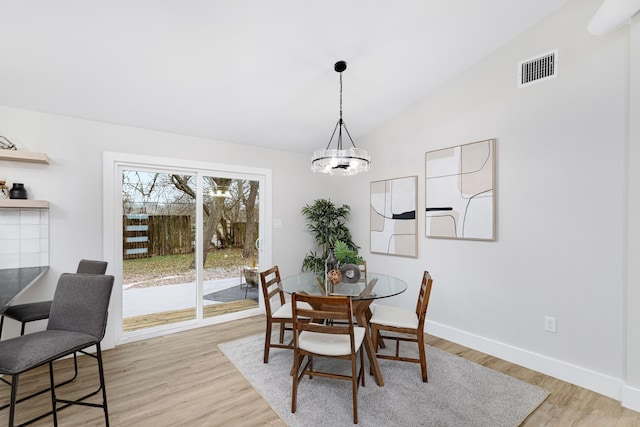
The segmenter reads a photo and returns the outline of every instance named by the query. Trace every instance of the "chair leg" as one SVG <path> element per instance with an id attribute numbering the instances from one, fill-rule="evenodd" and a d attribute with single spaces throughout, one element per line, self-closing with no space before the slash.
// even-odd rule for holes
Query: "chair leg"
<path id="1" fill-rule="evenodd" d="M 269 319 L 267 320 L 266 331 L 264 349 L 264 358 L 263 362 L 268 363 L 269 356 L 270 344 L 272 328 L 272 324 L 270 320 Z"/>
<path id="2" fill-rule="evenodd" d="M 105 416 L 105 425 L 109 427 L 108 411 L 104 373 L 100 343 L 96 345 L 96 354 L 94 355 L 81 350 L 81 352 L 96 359 L 98 366 L 100 385 L 97 389 L 85 395 L 74 400 L 61 399 L 56 396 L 56 389 L 53 371 L 53 361 L 49 362 L 51 395 L 52 405 L 52 412 L 54 423 L 54 427 L 57 427 L 57 410 L 61 410 L 73 405 L 79 405 L 103 409 Z M 90 397 L 95 395 L 101 391 L 102 393 L 103 404 L 98 403 L 84 402 Z M 28 424 L 50 414 L 46 413 L 28 422 Z"/>
<path id="3" fill-rule="evenodd" d="M 57 403 L 55 391 L 55 385 L 53 369 L 53 362 L 49 362 L 50 389 L 50 393 L 52 405 L 52 415 L 53 419 L 54 427 L 57 427 Z"/>
<path id="4" fill-rule="evenodd" d="M 362 378 L 362 384 L 363 388 L 365 386 L 365 382 L 364 367 L 365 366 L 364 359 L 364 352 L 361 347 L 360 352 L 360 357 L 361 361 L 360 374 Z"/>
<path id="5" fill-rule="evenodd" d="M 21 327 L 21 334 L 20 334 L 21 336 L 24 335 L 25 330 L 26 322 L 22 322 Z"/>
<path id="6" fill-rule="evenodd" d="M 108 412 L 106 391 L 104 373 L 100 342 L 96 344 L 96 345 L 99 374 L 103 400 L 103 407 L 105 418 L 105 426 L 109 427 L 109 421 Z"/>
<path id="7" fill-rule="evenodd" d="M 422 377 L 422 382 L 428 382 L 428 377 L 426 357 L 424 338 L 424 333 L 419 333 L 417 338 L 420 362 Z"/>
<path id="8" fill-rule="evenodd" d="M 292 395 L 291 412 L 294 413 L 296 412 L 297 398 L 297 389 L 300 363 L 300 359 L 297 351 L 294 351 L 294 355 L 292 373 Z"/>
<path id="9" fill-rule="evenodd" d="M 0 315 L 0 341 L 1 339 L 3 329 L 4 319 L 4 315 Z"/>
<path id="10" fill-rule="evenodd" d="M 19 375 L 11 375 L 11 390 L 10 403 L 9 422 L 8 426 L 12 427 L 14 426 L 15 410 L 17 393 L 18 381 Z"/>
<path id="11" fill-rule="evenodd" d="M 353 410 L 354 424 L 358 424 L 358 386 L 359 378 L 357 366 L 357 360 L 353 355 L 351 359 L 352 369 L 352 398 Z"/>
<path id="12" fill-rule="evenodd" d="M 284 323 L 280 323 L 279 328 L 280 329 L 279 334 L 279 342 L 280 344 L 284 344 L 284 337 L 285 329 L 285 325 Z"/>

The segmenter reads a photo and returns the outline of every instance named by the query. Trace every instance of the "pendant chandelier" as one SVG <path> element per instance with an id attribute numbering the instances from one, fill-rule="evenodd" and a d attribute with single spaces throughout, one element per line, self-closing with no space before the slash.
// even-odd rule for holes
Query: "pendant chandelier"
<path id="1" fill-rule="evenodd" d="M 311 168 L 313 172 L 327 173 L 331 175 L 354 175 L 358 173 L 369 171 L 370 161 L 370 157 L 366 150 L 360 149 L 356 147 L 347 129 L 342 117 L 342 72 L 345 71 L 347 66 L 345 61 L 338 61 L 334 67 L 335 71 L 339 73 L 340 77 L 339 119 L 336 125 L 326 148 L 314 151 Z M 343 148 L 343 129 L 352 146 L 348 148 Z M 336 148 L 330 148 L 333 141 L 336 136 Z"/>

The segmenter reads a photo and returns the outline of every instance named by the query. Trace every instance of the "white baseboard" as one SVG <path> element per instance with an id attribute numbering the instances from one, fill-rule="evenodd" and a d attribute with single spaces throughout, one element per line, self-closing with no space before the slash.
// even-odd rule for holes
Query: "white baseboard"
<path id="1" fill-rule="evenodd" d="M 453 328 L 434 322 L 427 321 L 426 333 L 439 337 L 539 372 L 607 396 L 622 402 L 623 406 L 637 411 L 640 406 L 640 390 L 624 388 L 625 392 L 623 402 L 623 381 L 606 375 L 539 354 Z M 624 402 L 629 400 L 629 406 Z"/>
<path id="2" fill-rule="evenodd" d="M 632 410 L 640 412 L 640 389 L 628 386 L 624 386 L 622 394 L 622 406 Z"/>

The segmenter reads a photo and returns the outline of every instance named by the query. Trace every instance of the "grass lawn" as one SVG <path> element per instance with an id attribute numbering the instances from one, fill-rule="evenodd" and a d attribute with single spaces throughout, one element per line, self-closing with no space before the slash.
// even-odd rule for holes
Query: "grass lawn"
<path id="1" fill-rule="evenodd" d="M 141 280 L 145 277 L 151 278 L 166 275 L 176 275 L 188 273 L 194 271 L 190 267 L 194 258 L 194 253 L 183 254 L 160 256 L 145 258 L 129 259 L 123 260 L 123 279 L 124 283 Z M 227 249 L 215 249 L 209 252 L 205 264 L 205 269 L 228 269 L 237 273 L 237 269 L 244 265 L 250 264 L 251 261 L 242 257 L 242 248 L 229 248 Z"/>

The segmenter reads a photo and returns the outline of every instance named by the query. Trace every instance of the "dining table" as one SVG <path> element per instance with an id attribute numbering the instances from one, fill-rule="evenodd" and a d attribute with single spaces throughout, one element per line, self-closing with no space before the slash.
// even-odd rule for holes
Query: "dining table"
<path id="1" fill-rule="evenodd" d="M 30 267 L 14 268 L 0 269 L 0 315 L 4 313 L 8 307 L 12 305 L 21 295 L 44 275 L 48 269 L 48 266 L 40 266 L 36 267 Z"/>
<path id="2" fill-rule="evenodd" d="M 333 285 L 329 284 L 324 275 L 311 272 L 302 272 L 282 279 L 279 286 L 286 294 L 301 293 L 316 295 L 345 295 L 351 297 L 353 314 L 356 319 L 358 325 L 365 328 L 364 346 L 368 357 L 372 373 L 378 386 L 384 386 L 383 376 L 377 360 L 368 322 L 371 317 L 370 305 L 376 300 L 390 297 L 403 293 L 407 288 L 407 283 L 398 277 L 380 273 L 368 272 L 356 281 L 344 280 Z"/>

